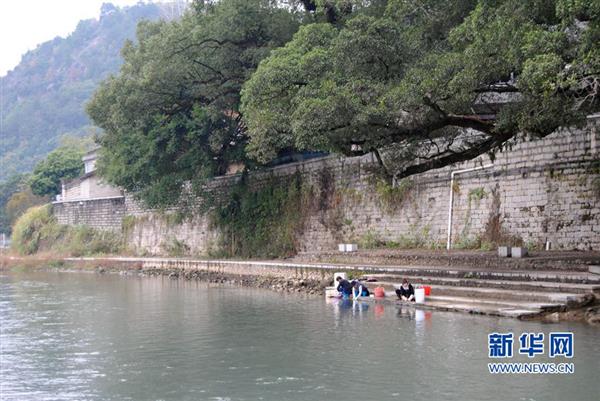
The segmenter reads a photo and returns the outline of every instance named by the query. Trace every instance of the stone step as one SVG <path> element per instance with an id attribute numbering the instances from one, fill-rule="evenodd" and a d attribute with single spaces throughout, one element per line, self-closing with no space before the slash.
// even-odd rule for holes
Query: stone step
<path id="1" fill-rule="evenodd" d="M 537 281 L 494 280 L 490 280 L 444 277 L 410 276 L 396 276 L 384 275 L 380 276 L 374 275 L 364 275 L 363 278 L 368 279 L 373 278 L 378 281 L 370 283 L 372 287 L 375 283 L 382 282 L 399 285 L 402 281 L 402 277 L 406 277 L 413 285 L 418 284 L 434 286 L 434 285 L 498 289 L 537 292 L 566 293 L 587 293 L 600 290 L 600 284 L 586 284 L 564 283 Z"/>
<path id="2" fill-rule="evenodd" d="M 434 302 L 441 303 L 466 304 L 473 303 L 490 306 L 490 307 L 505 308 L 525 309 L 549 311 L 553 311 L 561 308 L 565 305 L 561 303 L 541 302 L 520 301 L 512 300 L 505 300 L 475 299 L 466 297 L 450 296 L 426 296 L 426 302 L 430 303 Z M 390 291 L 389 294 L 395 296 L 395 293 Z"/>
<path id="3" fill-rule="evenodd" d="M 530 318 L 539 315 L 545 311 L 540 309 L 536 309 L 512 307 L 498 307 L 491 305 L 476 303 L 436 302 L 425 303 L 430 307 L 439 310 L 470 313 L 471 314 L 477 314 L 493 316 L 517 318 L 520 319 Z"/>
<path id="4" fill-rule="evenodd" d="M 524 291 L 482 287 L 469 287 L 454 285 L 439 285 L 431 284 L 431 296 L 448 296 L 475 299 L 492 300 L 496 302 L 503 301 L 511 301 L 565 304 L 570 301 L 575 301 L 581 299 L 585 294 L 578 293 L 556 292 Z M 370 288 L 377 286 L 381 286 L 395 296 L 394 290 L 397 283 L 387 282 L 372 282 Z"/>
<path id="5" fill-rule="evenodd" d="M 420 268 L 410 267 L 399 267 L 394 269 L 388 268 L 382 273 L 369 273 L 368 277 L 393 277 L 401 280 L 402 276 L 435 277 L 448 277 L 464 279 L 498 279 L 516 281 L 553 282 L 560 283 L 591 284 L 596 284 L 600 287 L 600 275 L 584 272 L 558 271 L 496 271 L 482 270 L 427 267 Z"/>
<path id="6" fill-rule="evenodd" d="M 407 269 L 421 269 L 464 271 L 477 271 L 488 272 L 493 271 L 516 272 L 521 272 L 526 271 L 548 273 L 554 272 L 559 273 L 589 273 L 589 265 L 570 264 L 565 262 L 558 265 L 537 264 L 520 266 L 487 266 L 483 264 L 476 266 L 461 265 L 460 263 L 452 264 L 443 264 L 429 263 L 425 264 L 409 263 L 403 263 L 399 261 L 395 263 L 382 263 L 376 260 L 365 261 L 340 258 L 330 262 L 329 261 L 315 262 L 317 261 L 304 262 L 311 264 L 321 264 L 325 263 L 332 266 L 338 266 L 342 268 L 361 269 L 369 271 L 385 271 Z"/>
<path id="7" fill-rule="evenodd" d="M 418 304 L 411 302 L 401 302 L 396 299 L 395 293 L 388 292 L 386 298 L 375 298 L 363 299 L 363 301 L 372 302 L 377 302 L 392 303 L 402 308 L 428 309 L 476 314 L 524 319 L 533 317 L 548 312 L 558 310 L 563 306 L 560 304 L 495 301 L 473 298 L 442 296 L 435 296 L 428 297 L 424 303 Z"/>
<path id="8" fill-rule="evenodd" d="M 371 266 L 435 266 L 454 269 L 458 266 L 463 266 L 468 269 L 511 270 L 562 270 L 588 272 L 589 266 L 600 264 L 600 252 L 552 251 L 530 252 L 530 256 L 526 258 L 499 258 L 495 251 L 488 252 L 472 251 L 410 250 L 360 250 L 349 254 L 334 252 L 300 253 L 294 260 L 312 263 L 329 263 Z"/>

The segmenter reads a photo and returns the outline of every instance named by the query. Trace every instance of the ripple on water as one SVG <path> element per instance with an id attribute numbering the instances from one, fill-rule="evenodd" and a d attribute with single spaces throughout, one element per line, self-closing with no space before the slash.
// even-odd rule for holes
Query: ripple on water
<path id="1" fill-rule="evenodd" d="M 37 273 L 0 276 L 0 304 L 2 359 L 0 379 L 3 401 L 26 400 L 180 399 L 185 400 L 305 400 L 312 399 L 379 400 L 405 398 L 436 400 L 497 400 L 512 399 L 553 401 L 560 399 L 597 400 L 598 381 L 595 375 L 600 346 L 596 340 L 598 332 L 586 327 L 573 325 L 546 326 L 533 323 L 442 313 L 416 313 L 412 309 L 343 303 L 326 303 L 322 299 L 280 294 L 259 290 L 210 287 L 197 283 L 152 278 Z M 567 329 L 576 331 L 577 350 L 587 350 L 575 357 L 576 373 L 573 377 L 498 378 L 487 375 L 487 334 L 498 329 L 517 332 Z"/>

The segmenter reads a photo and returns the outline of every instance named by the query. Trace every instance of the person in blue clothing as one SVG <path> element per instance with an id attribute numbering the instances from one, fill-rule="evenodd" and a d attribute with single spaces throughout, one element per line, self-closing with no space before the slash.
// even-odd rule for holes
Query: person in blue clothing
<path id="1" fill-rule="evenodd" d="M 361 297 L 369 297 L 370 293 L 366 285 L 360 281 L 358 280 L 353 280 L 351 283 L 353 287 L 352 292 L 353 297 L 355 300 L 360 298 Z"/>
<path id="2" fill-rule="evenodd" d="M 338 276 L 336 279 L 338 284 L 337 288 L 338 292 L 340 292 L 343 298 L 349 298 L 352 294 L 353 284 L 348 281 L 347 279 L 343 279 L 342 277 Z"/>

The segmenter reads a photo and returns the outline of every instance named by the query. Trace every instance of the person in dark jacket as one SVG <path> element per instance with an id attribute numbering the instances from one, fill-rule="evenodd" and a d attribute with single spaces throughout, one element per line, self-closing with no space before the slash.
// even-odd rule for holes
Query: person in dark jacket
<path id="1" fill-rule="evenodd" d="M 346 279 L 341 278 L 343 277 L 338 276 L 336 279 L 338 283 L 337 290 L 341 293 L 343 298 L 349 298 L 352 293 L 353 285 Z"/>
<path id="2" fill-rule="evenodd" d="M 353 299 L 358 299 L 361 297 L 369 297 L 370 293 L 366 285 L 360 281 L 358 280 L 354 280 L 350 283 L 353 285 L 352 295 L 353 293 Z"/>
<path id="3" fill-rule="evenodd" d="M 415 299 L 413 286 L 408 282 L 408 279 L 404 278 L 401 286 L 395 290 L 396 294 L 397 294 L 398 298 L 404 301 L 414 301 Z"/>

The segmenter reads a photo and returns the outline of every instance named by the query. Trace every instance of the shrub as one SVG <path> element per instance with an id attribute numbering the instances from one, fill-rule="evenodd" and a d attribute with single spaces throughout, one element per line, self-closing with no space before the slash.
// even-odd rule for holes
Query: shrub
<path id="1" fill-rule="evenodd" d="M 54 217 L 51 212 L 51 205 L 47 204 L 30 208 L 17 219 L 13 227 L 12 246 L 19 254 L 26 255 L 36 253 L 38 250 L 42 241 L 46 240 L 50 240 L 55 236 L 59 235 Z"/>
<path id="2" fill-rule="evenodd" d="M 313 207 L 311 193 L 311 189 L 303 184 L 300 175 L 296 174 L 292 179 L 288 178 L 284 180 L 274 178 L 258 189 L 253 189 L 243 180 L 232 191 L 227 201 L 216 206 L 212 214 L 212 223 L 221 230 L 220 251 L 215 253 L 224 256 L 261 257 L 287 257 L 295 254 L 297 250 L 296 238 L 303 227 L 305 219 Z"/>
<path id="3" fill-rule="evenodd" d="M 358 239 L 358 244 L 361 249 L 374 249 L 382 246 L 384 243 L 376 233 L 370 230 L 369 230 Z"/>
<path id="4" fill-rule="evenodd" d="M 169 242 L 162 244 L 162 247 L 166 252 L 169 256 L 178 257 L 182 256 L 186 256 L 190 254 L 190 247 L 183 241 L 181 241 L 176 238 L 172 238 Z"/>
<path id="5" fill-rule="evenodd" d="M 103 254 L 108 254 L 121 253 L 123 246 L 123 237 L 117 232 L 97 230 L 84 225 L 73 227 L 65 227 L 65 234 L 61 241 L 57 241 L 53 246 L 54 250 L 63 251 L 74 256 L 85 256 Z"/>
<path id="6" fill-rule="evenodd" d="M 414 188 L 414 180 L 406 178 L 399 181 L 395 187 L 383 180 L 377 180 L 375 187 L 376 191 L 379 196 L 383 210 L 388 213 L 392 213 L 400 208 L 413 188 Z"/>
<path id="7" fill-rule="evenodd" d="M 51 204 L 28 209 L 16 222 L 13 231 L 12 246 L 19 254 L 28 255 L 41 251 L 52 251 L 69 254 L 73 256 L 84 256 L 100 254 L 109 254 L 120 253 L 123 249 L 123 239 L 121 234 L 109 231 L 98 230 L 82 225 L 74 227 L 58 224 L 52 213 Z"/>

